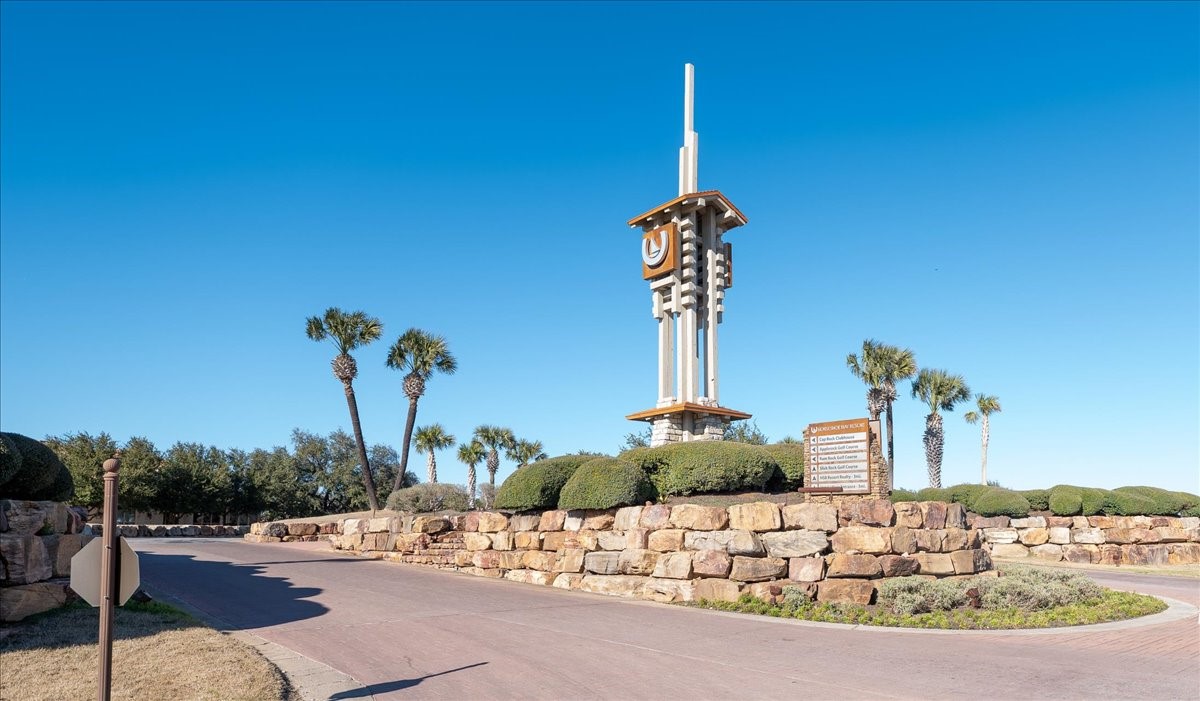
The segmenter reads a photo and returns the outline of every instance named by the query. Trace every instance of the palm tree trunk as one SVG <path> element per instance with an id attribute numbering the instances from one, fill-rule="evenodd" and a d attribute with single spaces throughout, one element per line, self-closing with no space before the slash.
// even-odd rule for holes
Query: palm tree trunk
<path id="1" fill-rule="evenodd" d="M 487 458 L 486 465 L 489 475 L 489 481 L 490 485 L 495 486 L 495 478 L 499 465 L 499 460 L 498 451 L 494 448 L 489 451 Z"/>
<path id="2" fill-rule="evenodd" d="M 437 483 L 437 471 L 436 460 L 434 450 L 430 449 L 428 453 L 427 464 L 427 482 L 432 484 Z"/>
<path id="3" fill-rule="evenodd" d="M 400 464 L 400 468 L 396 476 L 393 489 L 399 489 L 406 471 L 407 463 L 417 411 L 417 405 L 418 399 L 412 396 L 408 409 L 402 446 Z"/>
<path id="4" fill-rule="evenodd" d="M 867 390 L 867 407 L 871 420 L 879 420 L 879 415 L 884 405 L 883 392 L 879 388 L 872 387 Z"/>
<path id="5" fill-rule="evenodd" d="M 474 509 L 475 505 L 476 483 L 476 470 L 474 464 L 468 465 L 467 482 L 467 488 L 469 496 L 468 507 Z"/>
<path id="6" fill-rule="evenodd" d="M 344 382 L 344 389 L 351 417 L 353 431 L 355 438 L 369 507 L 373 512 L 378 510 L 378 504 L 373 476 L 370 468 L 364 440 L 362 433 L 354 390 L 351 382 Z"/>
<path id="7" fill-rule="evenodd" d="M 891 401 L 888 401 L 886 409 L 886 424 L 888 452 L 887 452 L 889 472 L 893 481 L 894 479 L 894 455 L 893 432 L 893 406 Z"/>
<path id="8" fill-rule="evenodd" d="M 927 416 L 925 433 L 923 438 L 926 454 L 930 488 L 941 488 L 941 465 L 943 456 L 944 440 L 944 434 L 942 424 L 942 417 L 935 412 Z"/>
<path id="9" fill-rule="evenodd" d="M 987 453 L 989 438 L 989 417 L 985 412 L 982 416 L 982 484 L 987 486 Z"/>

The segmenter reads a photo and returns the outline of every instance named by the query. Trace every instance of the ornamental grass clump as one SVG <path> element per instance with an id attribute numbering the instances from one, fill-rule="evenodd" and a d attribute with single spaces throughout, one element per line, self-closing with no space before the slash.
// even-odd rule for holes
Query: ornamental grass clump
<path id="1" fill-rule="evenodd" d="M 553 509 L 557 507 L 561 490 L 575 472 L 579 466 L 597 458 L 593 455 L 565 455 L 536 462 L 516 471 L 505 480 L 497 491 L 495 499 L 495 507 L 520 511 L 542 509 Z"/>

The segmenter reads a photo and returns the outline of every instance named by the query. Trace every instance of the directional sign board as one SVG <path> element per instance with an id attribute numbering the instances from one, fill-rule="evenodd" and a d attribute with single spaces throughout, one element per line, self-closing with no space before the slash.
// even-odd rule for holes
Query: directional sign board
<path id="1" fill-rule="evenodd" d="M 97 607 L 101 605 L 101 559 L 104 551 L 102 538 L 94 538 L 72 557 L 70 588 L 92 606 Z M 136 553 L 123 538 L 119 538 L 118 554 L 119 558 L 119 577 L 116 601 L 117 605 L 124 605 L 140 586 L 139 560 Z"/>
<path id="2" fill-rule="evenodd" d="M 842 493 L 868 493 L 870 488 L 869 451 L 870 431 L 869 420 L 865 418 L 810 424 L 807 433 L 807 468 L 806 483 L 808 487 L 842 487 Z"/>

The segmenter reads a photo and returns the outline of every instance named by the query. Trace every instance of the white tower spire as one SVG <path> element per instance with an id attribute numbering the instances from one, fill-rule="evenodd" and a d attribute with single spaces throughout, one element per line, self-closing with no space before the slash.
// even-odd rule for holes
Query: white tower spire
<path id="1" fill-rule="evenodd" d="M 684 122 L 683 145 L 680 150 L 679 177 L 679 196 L 698 192 L 698 135 L 694 129 L 694 64 L 686 63 L 685 67 Z"/>

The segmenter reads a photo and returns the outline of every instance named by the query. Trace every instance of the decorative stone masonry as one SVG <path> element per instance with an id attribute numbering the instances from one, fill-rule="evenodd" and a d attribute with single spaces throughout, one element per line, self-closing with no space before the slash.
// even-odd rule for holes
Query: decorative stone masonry
<path id="1" fill-rule="evenodd" d="M 194 525 L 149 525 L 119 524 L 115 527 L 120 537 L 128 538 L 151 537 L 236 537 L 245 535 L 249 532 L 250 526 Z M 95 523 L 86 525 L 85 533 L 98 537 L 102 534 L 103 528 L 102 524 Z M 305 524 L 305 526 L 312 526 L 316 524 Z"/>
<path id="2" fill-rule="evenodd" d="M 45 501 L 0 500 L 0 621 L 10 622 L 63 605 L 74 595 L 68 589 L 71 559 L 93 536 L 83 533 L 86 527 L 80 514 L 65 504 Z"/>
<path id="3" fill-rule="evenodd" d="M 897 576 L 960 577 L 991 569 L 991 561 L 979 531 L 966 527 L 965 512 L 937 501 L 894 506 L 886 500 L 858 500 L 837 504 L 807 503 L 782 506 L 768 501 L 722 508 L 691 504 L 634 506 L 604 511 L 556 511 L 509 515 L 484 511 L 447 517 L 425 515 L 369 519 L 347 519 L 335 524 L 254 523 L 245 539 L 255 542 L 280 542 L 318 538 L 328 540 L 332 547 L 375 559 L 461 571 L 478 576 L 656 601 L 735 600 L 744 593 L 773 600 L 789 585 L 820 601 L 872 602 L 879 585 Z"/>
<path id="4" fill-rule="evenodd" d="M 970 519 L 972 529 L 983 533 L 984 548 L 998 558 L 1027 558 L 1088 564 L 1125 565 L 1171 565 L 1200 563 L 1200 517 L 1097 516 L 1083 517 L 1030 516 L 1025 518 L 983 517 L 972 515 Z"/>

